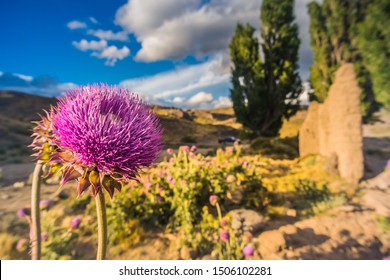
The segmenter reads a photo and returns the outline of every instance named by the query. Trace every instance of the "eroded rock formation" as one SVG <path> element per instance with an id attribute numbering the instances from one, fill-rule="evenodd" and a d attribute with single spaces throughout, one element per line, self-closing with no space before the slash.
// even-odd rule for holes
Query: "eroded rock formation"
<path id="1" fill-rule="evenodd" d="M 361 90 L 358 85 L 353 66 L 352 64 L 344 64 L 337 70 L 334 83 L 331 87 L 327 98 L 322 105 L 312 101 L 309 107 L 308 114 L 300 130 L 299 143 L 300 155 L 305 156 L 309 154 L 320 154 L 328 157 L 337 159 L 337 168 L 341 176 L 351 183 L 357 184 L 363 175 L 364 167 L 363 161 L 362 120 L 360 105 Z"/>

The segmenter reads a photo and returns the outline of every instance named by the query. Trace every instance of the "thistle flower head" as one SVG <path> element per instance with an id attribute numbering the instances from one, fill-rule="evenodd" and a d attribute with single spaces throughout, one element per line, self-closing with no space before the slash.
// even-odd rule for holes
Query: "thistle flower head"
<path id="1" fill-rule="evenodd" d="M 147 105 L 142 102 L 138 97 L 127 90 L 105 85 L 93 85 L 75 88 L 66 92 L 64 97 L 59 99 L 57 106 L 52 109 L 42 121 L 37 124 L 33 146 L 40 151 L 49 150 L 49 158 L 46 162 L 52 166 L 60 165 L 63 171 L 62 184 L 72 180 L 78 180 L 78 193 L 82 194 L 90 185 L 95 196 L 103 187 L 112 196 L 116 188 L 120 192 L 122 181 L 134 179 L 143 168 L 148 167 L 156 160 L 162 148 L 162 130 L 158 118 Z M 42 161 L 42 152 L 41 152 L 37 154 Z"/>
<path id="2" fill-rule="evenodd" d="M 244 246 L 244 247 L 242 251 L 244 255 L 244 256 L 248 257 L 253 256 L 254 252 L 254 249 L 252 245 L 248 245 Z"/>
<path id="3" fill-rule="evenodd" d="M 220 239 L 224 242 L 228 242 L 230 238 L 230 235 L 228 231 L 227 231 L 224 230 L 220 232 Z"/>
<path id="4" fill-rule="evenodd" d="M 209 201 L 212 206 L 216 206 L 216 203 L 219 201 L 219 197 L 215 195 L 212 195 L 209 197 Z"/>
<path id="5" fill-rule="evenodd" d="M 79 227 L 81 223 L 81 219 L 78 217 L 76 217 L 72 219 L 70 223 L 71 228 L 74 229 L 78 228 Z"/>
<path id="6" fill-rule="evenodd" d="M 25 207 L 21 208 L 17 211 L 17 216 L 20 218 L 24 218 L 30 215 L 30 210 L 27 208 L 23 208 Z"/>
<path id="7" fill-rule="evenodd" d="M 40 210 L 48 210 L 53 206 L 54 202 L 51 200 L 41 200 L 39 204 L 40 208 Z"/>

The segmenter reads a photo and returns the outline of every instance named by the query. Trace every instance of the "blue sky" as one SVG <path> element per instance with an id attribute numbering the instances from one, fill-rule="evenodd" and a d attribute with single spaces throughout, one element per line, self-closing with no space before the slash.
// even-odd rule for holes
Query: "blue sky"
<path id="1" fill-rule="evenodd" d="M 14 0 L 0 2 L 0 89 L 14 89 L 30 93 L 52 96 L 61 94 L 68 88 L 85 84 L 102 82 L 128 88 L 138 93 L 149 102 L 186 108 L 209 108 L 229 105 L 229 70 L 230 64 L 227 47 L 237 22 L 248 22 L 259 29 L 259 12 L 261 1 L 257 0 L 185 0 L 113 0 L 107 1 Z M 297 0 L 296 5 L 297 21 L 301 29 L 301 73 L 303 80 L 307 78 L 311 57 L 307 32 L 308 20 L 305 7 L 307 0 Z"/>

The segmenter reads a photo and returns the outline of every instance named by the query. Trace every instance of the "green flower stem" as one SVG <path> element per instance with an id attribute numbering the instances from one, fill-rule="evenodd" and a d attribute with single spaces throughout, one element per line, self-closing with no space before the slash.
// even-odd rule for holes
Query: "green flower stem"
<path id="1" fill-rule="evenodd" d="M 32 224 L 31 233 L 31 240 L 32 256 L 32 260 L 39 260 L 41 257 L 41 238 L 40 215 L 40 190 L 42 170 L 42 162 L 38 161 L 36 164 L 33 175 L 31 194 L 31 226 Z"/>
<path id="2" fill-rule="evenodd" d="M 95 197 L 96 203 L 97 218 L 98 224 L 98 244 L 97 255 L 96 259 L 99 260 L 104 260 L 106 256 L 107 244 L 107 221 L 106 210 L 105 199 L 104 194 L 102 188 Z"/>
<path id="3" fill-rule="evenodd" d="M 221 223 L 222 219 L 221 209 L 219 204 L 220 203 L 216 202 L 216 206 L 219 220 L 219 223 Z"/>

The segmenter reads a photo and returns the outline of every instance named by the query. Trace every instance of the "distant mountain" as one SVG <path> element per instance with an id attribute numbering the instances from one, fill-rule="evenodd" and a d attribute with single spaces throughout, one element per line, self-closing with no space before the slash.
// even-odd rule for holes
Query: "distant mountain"
<path id="1" fill-rule="evenodd" d="M 27 155 L 31 154 L 31 150 L 27 147 L 31 142 L 30 136 L 32 132 L 32 125 L 31 121 L 40 119 L 38 113 L 44 114 L 43 109 L 48 109 L 50 105 L 55 103 L 56 99 L 38 96 L 14 91 L 0 90 L 0 163 L 8 162 L 9 163 L 16 163 L 28 160 Z"/>
<path id="2" fill-rule="evenodd" d="M 51 98 L 7 90 L 0 90 L 0 165 L 11 163 L 17 163 L 31 161 L 29 155 L 33 152 L 27 146 L 31 143 L 32 121 L 41 119 L 37 113 L 44 114 L 43 109 L 49 109 L 51 104 L 56 104 L 56 98 Z M 239 126 L 235 121 L 233 110 L 230 108 L 225 109 L 203 110 L 183 110 L 172 107 L 164 107 L 153 105 L 152 108 L 160 117 L 162 125 L 164 129 L 164 140 L 167 147 L 176 147 L 182 144 L 195 144 L 207 147 L 218 145 L 218 138 L 226 136 L 237 136 Z"/>

